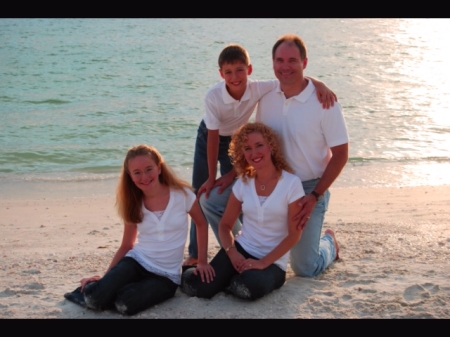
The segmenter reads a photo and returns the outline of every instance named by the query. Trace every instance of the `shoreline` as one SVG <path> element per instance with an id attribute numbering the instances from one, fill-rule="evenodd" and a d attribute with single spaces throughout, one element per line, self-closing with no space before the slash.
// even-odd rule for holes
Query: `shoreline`
<path id="1" fill-rule="evenodd" d="M 221 292 L 211 300 L 190 298 L 178 289 L 174 298 L 136 315 L 131 318 L 450 318 L 450 218 L 448 208 L 450 204 L 450 187 L 444 185 L 395 188 L 330 188 L 331 198 L 323 229 L 333 228 L 340 246 L 340 260 L 336 261 L 323 273 L 313 278 L 295 277 L 288 266 L 286 283 L 282 288 L 255 302 L 246 302 Z M 0 269 L 0 318 L 127 318 L 113 311 L 96 312 L 82 308 L 64 299 L 63 293 L 74 290 L 82 276 L 104 273 L 121 241 L 123 228 L 114 208 L 114 189 L 108 193 L 91 187 L 44 196 L 33 191 L 15 196 L 0 196 L 1 219 L 0 224 L 2 235 L 0 253 L 4 262 Z M 220 247 L 210 229 L 208 254 L 210 260 Z"/>

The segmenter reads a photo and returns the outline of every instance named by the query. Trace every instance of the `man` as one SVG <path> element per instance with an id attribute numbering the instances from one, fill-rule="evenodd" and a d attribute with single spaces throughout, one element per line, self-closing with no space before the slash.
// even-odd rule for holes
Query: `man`
<path id="1" fill-rule="evenodd" d="M 348 160 L 348 135 L 339 102 L 328 110 L 323 109 L 316 97 L 314 85 L 302 74 L 308 63 L 306 47 L 302 39 L 294 35 L 284 35 L 276 42 L 272 50 L 274 72 L 279 81 L 279 87 L 271 91 L 260 100 L 255 120 L 270 126 L 282 137 L 284 144 L 284 156 L 302 182 L 306 194 L 301 201 L 302 210 L 297 217 L 299 221 L 298 227 L 304 229 L 300 240 L 291 250 L 290 257 L 291 267 L 296 275 L 311 277 L 320 273 L 335 259 L 339 258 L 338 252 L 339 248 L 333 230 L 327 230 L 324 236 L 320 238 L 325 213 L 327 209 L 330 195 L 328 189 L 338 176 Z"/>
<path id="2" fill-rule="evenodd" d="M 303 76 L 303 71 L 307 65 L 306 47 L 301 39 L 294 35 L 285 35 L 276 42 L 272 50 L 274 72 L 279 81 L 279 85 L 260 99 L 255 120 L 271 127 L 282 137 L 285 157 L 297 176 L 301 179 L 306 194 L 301 201 L 302 210 L 297 216 L 299 229 L 303 228 L 302 238 L 291 250 L 290 258 L 291 266 L 296 275 L 311 277 L 320 273 L 334 260 L 338 258 L 338 245 L 332 230 L 327 230 L 322 238 L 320 237 L 325 214 L 329 199 L 328 189 L 346 164 L 348 157 L 348 135 L 340 106 L 337 102 L 328 111 L 322 107 L 315 94 L 315 88 L 312 82 Z M 228 195 L 228 188 L 220 196 L 215 188 L 207 200 L 203 194 L 199 201 L 211 227 L 217 226 L 223 213 Z"/>

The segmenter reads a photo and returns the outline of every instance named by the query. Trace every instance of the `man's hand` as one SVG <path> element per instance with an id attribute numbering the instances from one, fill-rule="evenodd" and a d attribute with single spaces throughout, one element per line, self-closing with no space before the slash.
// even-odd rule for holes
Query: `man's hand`
<path id="1" fill-rule="evenodd" d="M 315 206 L 317 202 L 315 196 L 311 194 L 308 194 L 303 197 L 300 200 L 298 204 L 301 208 L 301 210 L 298 214 L 294 216 L 293 220 L 298 221 L 299 221 L 297 227 L 298 230 L 303 230 L 307 223 Z"/>

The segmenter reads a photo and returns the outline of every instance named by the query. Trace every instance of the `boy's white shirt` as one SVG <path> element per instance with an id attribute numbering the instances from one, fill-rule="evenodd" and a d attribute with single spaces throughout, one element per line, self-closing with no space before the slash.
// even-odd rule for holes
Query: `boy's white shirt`
<path id="1" fill-rule="evenodd" d="M 241 100 L 236 100 L 227 92 L 225 81 L 219 82 L 209 89 L 205 96 L 205 116 L 203 118 L 207 128 L 211 130 L 219 130 L 219 136 L 229 136 L 241 126 L 248 122 L 259 100 L 267 93 L 277 87 L 278 80 L 273 80 L 259 81 L 248 79 L 247 86 Z"/>

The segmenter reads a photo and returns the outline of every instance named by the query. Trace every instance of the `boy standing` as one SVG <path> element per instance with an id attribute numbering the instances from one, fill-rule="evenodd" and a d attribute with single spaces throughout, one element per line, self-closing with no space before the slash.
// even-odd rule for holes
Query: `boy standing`
<path id="1" fill-rule="evenodd" d="M 219 186 L 218 193 L 222 193 L 224 189 L 233 183 L 236 175 L 228 155 L 228 149 L 232 133 L 250 119 L 252 113 L 260 99 L 267 93 L 277 87 L 279 80 L 257 81 L 249 80 L 248 76 L 252 74 L 252 67 L 248 53 L 241 45 L 231 44 L 224 48 L 220 54 L 218 60 L 220 76 L 225 80 L 218 83 L 208 90 L 205 97 L 205 115 L 199 126 L 195 147 L 192 186 L 198 197 L 203 193 L 208 197 L 212 188 Z M 324 108 L 332 106 L 336 97 L 322 82 L 310 78 L 316 86 L 318 99 L 323 102 Z M 195 225 L 191 222 L 189 250 L 189 257 L 183 262 L 185 266 L 197 264 L 197 250 Z M 240 229 L 240 222 L 236 221 L 232 234 L 236 235 Z M 218 160 L 220 164 L 221 177 L 216 180 Z M 217 228 L 213 228 L 214 233 L 220 244 Z"/>

